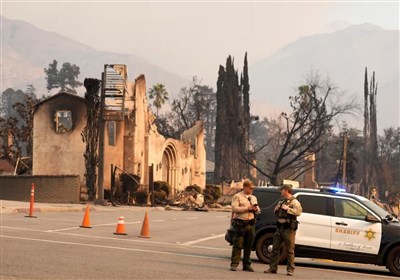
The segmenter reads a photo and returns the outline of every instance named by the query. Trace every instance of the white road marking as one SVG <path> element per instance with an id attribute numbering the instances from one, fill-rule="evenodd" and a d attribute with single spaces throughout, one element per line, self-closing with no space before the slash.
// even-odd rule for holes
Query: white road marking
<path id="1" fill-rule="evenodd" d="M 308 267 L 302 266 L 302 269 L 311 270 L 319 270 L 323 272 L 329 271 L 334 273 L 338 273 L 338 272 L 342 273 L 355 275 L 360 276 L 360 272 L 357 272 L 345 271 L 346 267 L 343 268 L 343 270 L 337 269 L 319 268 L 315 266 L 311 267 Z M 386 279 L 390 278 L 391 279 L 394 277 L 390 275 L 377 275 L 375 274 L 372 276 L 376 277 Z M 309 262 L 306 264 L 310 264 Z M 300 264 L 299 265 L 300 267 Z"/>
<path id="2" fill-rule="evenodd" d="M 65 228 L 61 229 L 49 230 L 43 231 L 46 232 L 54 232 L 63 231 L 75 229 L 79 229 L 79 227 L 72 227 L 70 228 Z"/>
<path id="3" fill-rule="evenodd" d="M 11 227 L 5 226 L 0 226 L 0 228 L 12 229 L 24 231 L 32 231 L 43 232 L 43 230 L 34 229 L 26 228 Z"/>
<path id="4" fill-rule="evenodd" d="M 196 255 L 190 254 L 176 253 L 160 251 L 148 250 L 132 248 L 121 247 L 109 246 L 101 245 L 89 244 L 72 242 L 58 241 L 43 239 L 28 238 L 22 237 L 17 237 L 4 235 L 0 235 L 2 238 L 6 238 L 22 240 L 33 241 L 51 243 L 70 245 L 82 246 L 99 248 L 112 249 L 130 251 L 142 252 L 147 253 L 151 253 L 169 255 L 188 257 L 207 259 L 213 259 L 217 260 L 222 259 L 226 259 L 226 257 L 215 257 Z"/>
<path id="5" fill-rule="evenodd" d="M 113 223 L 103 224 L 92 225 L 93 227 L 104 226 L 113 225 L 117 225 L 117 222 Z M 142 222 L 140 221 L 136 221 L 134 222 L 124 222 L 125 225 L 130 224 L 138 224 Z"/>
<path id="6" fill-rule="evenodd" d="M 120 247 L 100 245 L 71 242 L 58 241 L 43 239 L 38 239 L 21 237 L 17 237 L 4 235 L 0 235 L 1 238 L 6 238 L 24 240 L 41 242 L 62 244 L 67 245 L 71 245 L 91 247 L 110 249 L 122 250 L 127 251 L 134 251 L 139 252 L 160 254 L 169 255 L 188 257 L 207 259 L 221 260 L 225 260 L 229 257 L 217 257 L 203 256 L 190 254 L 176 253 L 160 251 L 148 250 Z M 342 270 L 330 269 L 326 268 L 310 267 L 302 267 L 302 269 L 309 270 L 319 270 L 324 272 L 329 271 L 335 273 L 339 272 L 348 274 L 357 275 L 359 276 L 361 274 L 358 272 L 353 272 Z M 374 277 L 380 278 L 384 279 L 393 278 L 393 276 L 385 275 L 374 275 Z M 0 226 L 6 228 L 11 228 L 13 227 L 8 227 Z M 22 229 L 20 228 L 14 228 L 17 229 Z M 31 230 L 34 231 L 39 231 L 37 230 Z"/>
<path id="7" fill-rule="evenodd" d="M 137 239 L 137 240 L 112 237 L 97 236 L 75 233 L 71 233 L 49 230 L 40 230 L 23 228 L 13 227 L 4 226 L 0 226 L 0 228 L 14 229 L 16 230 L 27 231 L 31 231 L 57 234 L 69 236 L 81 237 L 98 239 L 113 240 L 117 240 L 125 242 L 130 242 L 145 243 L 174 246 L 190 246 L 196 248 L 214 250 L 221 250 L 225 251 L 226 250 L 230 252 L 231 248 L 224 248 L 200 246 L 195 245 L 191 246 L 190 244 L 182 244 L 181 242 L 171 243 L 165 242 L 153 241 L 146 239 L 145 240 L 141 239 Z M 218 236 L 217 237 L 213 236 L 213 238 L 217 238 Z"/>
<path id="8" fill-rule="evenodd" d="M 219 238 L 225 236 L 225 233 L 222 234 L 216 235 L 215 235 L 208 237 L 195 240 L 183 243 L 181 244 L 187 246 L 188 246 L 198 243 L 209 240 Z"/>
<path id="9" fill-rule="evenodd" d="M 80 227 L 78 226 L 76 227 L 64 228 L 60 229 L 50 230 L 44 231 L 47 232 L 54 232 L 65 231 L 75 229 L 79 229 Z M 108 226 L 113 226 L 117 225 L 117 222 L 115 223 L 101 224 L 91 225 L 91 227 L 95 227 Z M 125 225 L 130 224 L 138 224 L 142 223 L 139 221 L 135 221 L 137 222 L 126 222 L 124 223 Z"/>

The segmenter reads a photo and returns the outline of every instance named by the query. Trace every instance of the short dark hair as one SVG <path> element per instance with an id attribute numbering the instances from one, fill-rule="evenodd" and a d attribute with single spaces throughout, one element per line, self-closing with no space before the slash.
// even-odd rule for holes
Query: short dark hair
<path id="1" fill-rule="evenodd" d="M 243 184 L 243 187 L 248 187 L 252 189 L 254 188 L 254 186 L 253 182 L 249 180 L 245 180 Z"/>
<path id="2" fill-rule="evenodd" d="M 291 184 L 284 184 L 280 187 L 280 191 L 281 190 L 285 189 L 286 190 L 291 194 L 292 194 L 292 190 L 293 188 Z"/>

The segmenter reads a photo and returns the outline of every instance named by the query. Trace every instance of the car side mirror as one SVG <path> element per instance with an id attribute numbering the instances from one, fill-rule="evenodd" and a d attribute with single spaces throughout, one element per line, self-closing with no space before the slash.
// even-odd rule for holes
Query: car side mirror
<path id="1" fill-rule="evenodd" d="M 374 216 L 370 214 L 367 214 L 365 217 L 365 221 L 370 222 L 377 223 L 375 222 L 380 222 L 380 220 Z"/>

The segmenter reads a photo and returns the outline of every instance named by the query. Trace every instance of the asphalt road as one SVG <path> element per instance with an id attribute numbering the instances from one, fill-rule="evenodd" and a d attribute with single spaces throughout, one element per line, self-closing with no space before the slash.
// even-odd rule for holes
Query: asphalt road
<path id="1" fill-rule="evenodd" d="M 90 221 L 93 228 L 81 228 L 84 212 L 37 213 L 37 218 L 26 218 L 24 213 L 5 213 L 0 215 L 0 247 L 1 251 L 0 280 L 13 279 L 278 279 L 287 278 L 284 266 L 280 267 L 279 275 L 267 275 L 263 273 L 267 266 L 257 261 L 253 252 L 255 273 L 241 271 L 233 272 L 229 271 L 231 247 L 224 241 L 224 234 L 229 222 L 230 212 L 162 211 L 155 209 L 133 207 L 131 208 L 111 208 L 107 211 L 98 211 L 90 212 Z M 306 259 L 296 259 L 295 279 L 399 279 L 390 275 L 386 268 L 367 265 L 348 264 Z M 141 231 L 146 210 L 148 214 L 150 239 L 138 237 Z M 126 235 L 115 235 L 118 217 L 124 216 Z"/>

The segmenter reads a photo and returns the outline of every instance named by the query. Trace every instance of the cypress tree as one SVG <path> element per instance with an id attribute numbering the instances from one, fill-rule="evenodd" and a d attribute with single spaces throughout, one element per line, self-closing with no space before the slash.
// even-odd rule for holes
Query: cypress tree
<path id="1" fill-rule="evenodd" d="M 250 89 L 248 70 L 247 52 L 246 51 L 244 61 L 243 72 L 241 80 L 241 86 L 243 98 L 243 130 L 242 149 L 246 155 L 249 151 L 250 126 L 251 119 L 250 118 L 250 99 L 249 95 Z M 244 163 L 242 168 L 246 177 L 250 178 L 250 170 L 246 163 Z"/>
<path id="2" fill-rule="evenodd" d="M 237 155 L 237 136 L 238 116 L 240 112 L 238 108 L 239 101 L 237 97 L 238 95 L 238 89 L 237 74 L 234 68 L 234 64 L 233 60 L 230 55 L 227 59 L 226 63 L 224 79 L 224 91 L 226 104 L 227 128 L 228 126 L 227 137 L 225 140 L 225 144 L 227 147 L 227 153 L 225 158 L 225 162 L 230 164 L 225 164 L 224 168 L 225 170 L 225 176 L 230 179 L 238 180 L 240 176 L 239 171 L 239 165 L 238 163 L 239 159 Z"/>
<path id="3" fill-rule="evenodd" d="M 225 67 L 220 66 L 217 84 L 217 109 L 216 128 L 215 151 L 215 167 L 214 180 L 218 182 L 226 179 L 231 180 L 240 180 L 249 175 L 249 170 L 246 163 L 242 159 L 242 155 L 248 152 L 248 139 L 250 119 L 248 71 L 247 60 L 247 53 L 245 59 L 244 73 L 241 75 L 240 84 L 238 72 L 234 69 L 234 61 L 232 57 L 228 56 Z"/>
<path id="4" fill-rule="evenodd" d="M 225 71 L 224 67 L 220 64 L 218 73 L 217 88 L 216 96 L 217 104 L 216 126 L 215 139 L 215 157 L 214 178 L 214 182 L 219 182 L 229 178 L 224 177 L 224 169 L 223 171 L 224 164 L 223 160 L 226 156 L 226 146 L 224 145 L 224 141 L 227 137 L 227 129 L 226 125 L 226 121 L 225 104 L 226 104 L 224 90 L 224 81 Z"/>

